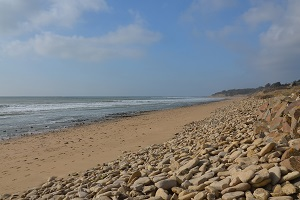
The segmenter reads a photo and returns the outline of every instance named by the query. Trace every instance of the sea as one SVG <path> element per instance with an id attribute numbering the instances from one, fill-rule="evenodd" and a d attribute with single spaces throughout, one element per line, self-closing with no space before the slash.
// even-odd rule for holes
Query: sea
<path id="1" fill-rule="evenodd" d="M 197 97 L 0 97 L 0 140 L 4 140 L 25 135 L 42 133 L 62 129 L 73 126 L 108 120 L 121 117 L 128 117 L 150 111 L 161 110 L 200 104 L 223 100 L 219 98 Z"/>

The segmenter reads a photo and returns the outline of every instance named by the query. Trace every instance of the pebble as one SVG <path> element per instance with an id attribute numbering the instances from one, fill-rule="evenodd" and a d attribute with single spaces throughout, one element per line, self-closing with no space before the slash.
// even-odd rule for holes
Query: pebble
<path id="1" fill-rule="evenodd" d="M 268 200 L 269 196 L 269 192 L 262 188 L 257 188 L 253 193 L 254 197 L 258 199 L 259 200 Z"/>
<path id="2" fill-rule="evenodd" d="M 273 167 L 269 169 L 269 173 L 272 185 L 274 185 L 278 183 L 280 181 L 281 177 L 281 171 L 279 167 L 278 166 L 274 166 L 276 167 Z"/>
<path id="3" fill-rule="evenodd" d="M 240 191 L 236 191 L 238 192 L 233 192 L 227 193 L 222 196 L 222 200 L 229 200 L 238 199 L 240 197 L 244 196 L 244 192 Z"/>
<path id="4" fill-rule="evenodd" d="M 177 185 L 177 181 L 173 179 L 164 179 L 166 180 L 162 180 L 156 183 L 155 182 L 155 186 L 158 188 L 161 188 L 167 190 L 171 189 L 172 187 L 176 187 Z"/>

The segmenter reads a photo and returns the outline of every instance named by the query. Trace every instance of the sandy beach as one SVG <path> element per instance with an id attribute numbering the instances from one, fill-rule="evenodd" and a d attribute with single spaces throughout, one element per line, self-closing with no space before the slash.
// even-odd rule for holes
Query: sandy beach
<path id="1" fill-rule="evenodd" d="M 46 181 L 50 176 L 65 177 L 71 173 L 83 171 L 101 164 L 115 159 L 125 152 L 136 151 L 141 148 L 154 144 L 159 144 L 171 138 L 178 132 L 182 130 L 185 124 L 206 118 L 216 109 L 230 104 L 234 100 L 227 100 L 225 101 L 168 110 L 151 112 L 136 116 L 76 127 L 70 128 L 52 133 L 43 134 L 8 140 L 0 142 L 0 157 L 1 161 L 0 170 L 0 194 L 20 192 L 30 188 L 35 187 Z"/>

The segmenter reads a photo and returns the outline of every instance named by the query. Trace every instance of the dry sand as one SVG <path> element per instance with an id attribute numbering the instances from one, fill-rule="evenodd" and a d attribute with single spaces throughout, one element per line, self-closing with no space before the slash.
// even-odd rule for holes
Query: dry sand
<path id="1" fill-rule="evenodd" d="M 175 133 L 179 132 L 183 129 L 184 125 L 193 121 L 201 120 L 209 116 L 216 109 L 230 104 L 234 100 L 227 100 L 225 101 L 169 110 L 160 111 L 156 111 L 137 116 L 88 125 L 70 128 L 52 133 L 31 136 L 0 142 L 0 194 L 9 193 L 16 193 L 37 186 L 45 181 L 51 176 L 64 177 L 71 173 L 83 171 L 101 164 L 115 159 L 125 151 L 136 151 L 141 148 L 154 144 L 159 144 L 173 137 Z"/>

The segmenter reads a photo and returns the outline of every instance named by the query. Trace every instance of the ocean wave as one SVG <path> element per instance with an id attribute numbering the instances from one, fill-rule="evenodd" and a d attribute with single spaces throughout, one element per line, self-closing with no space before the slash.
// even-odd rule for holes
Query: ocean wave
<path id="1" fill-rule="evenodd" d="M 124 107 L 150 105 L 148 106 L 155 105 L 168 105 L 178 103 L 189 103 L 202 102 L 211 101 L 214 99 L 206 98 L 196 98 L 168 97 L 169 98 L 155 99 L 137 99 L 109 100 L 105 100 L 100 102 L 82 103 L 58 103 L 36 104 L 20 104 L 0 105 L 0 116 L 7 115 L 19 115 L 36 112 L 39 112 L 71 110 L 78 109 L 76 110 L 87 109 L 101 109 L 112 108 L 116 107 L 117 108 Z"/>

